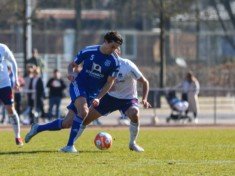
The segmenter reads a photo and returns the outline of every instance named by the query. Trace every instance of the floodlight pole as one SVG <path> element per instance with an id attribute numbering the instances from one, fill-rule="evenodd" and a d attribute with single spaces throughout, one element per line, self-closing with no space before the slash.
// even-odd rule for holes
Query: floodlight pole
<path id="1" fill-rule="evenodd" d="M 197 37 L 196 41 L 197 39 L 196 51 L 197 49 L 196 54 L 196 60 L 199 60 L 200 54 L 200 5 L 201 7 L 200 3 L 202 2 L 198 1 L 197 0 L 196 9 L 196 25 Z"/>
<path id="2" fill-rule="evenodd" d="M 23 44 L 24 62 L 24 72 L 26 75 L 26 68 L 27 58 L 28 60 L 31 56 L 32 50 L 32 26 L 31 22 L 32 8 L 32 1 L 30 0 L 25 0 L 24 3 L 24 8 L 23 13 L 24 13 L 23 30 Z"/>
<path id="3" fill-rule="evenodd" d="M 160 0 L 160 31 L 161 29 L 160 34 L 160 88 L 164 88 L 165 84 L 165 71 L 166 65 L 164 55 L 164 31 L 165 33 L 164 28 L 164 13 L 163 0 Z"/>
<path id="4" fill-rule="evenodd" d="M 79 49 L 79 43 L 81 35 L 81 8 L 82 10 L 81 3 L 82 5 L 81 1 L 83 0 L 75 0 L 75 15 L 76 13 L 75 18 L 75 33 L 74 48 L 74 54 L 76 54 Z M 79 35 L 80 32 L 80 37 Z"/>

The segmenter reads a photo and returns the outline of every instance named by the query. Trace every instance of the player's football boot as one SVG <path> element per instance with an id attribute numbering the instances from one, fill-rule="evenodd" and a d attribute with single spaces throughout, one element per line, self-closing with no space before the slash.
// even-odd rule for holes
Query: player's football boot
<path id="1" fill-rule="evenodd" d="M 60 149 L 59 148 L 59 152 L 70 153 L 77 153 L 78 152 L 74 146 L 75 145 L 71 146 L 66 146 Z"/>
<path id="2" fill-rule="evenodd" d="M 28 143 L 31 139 L 31 138 L 37 134 L 37 129 L 39 125 L 37 124 L 33 124 L 31 127 L 30 131 L 29 131 L 25 137 L 25 142 Z"/>
<path id="3" fill-rule="evenodd" d="M 124 125 L 129 126 L 130 125 L 130 121 L 127 119 L 120 119 L 119 122 L 120 125 Z"/>
<path id="4" fill-rule="evenodd" d="M 194 123 L 197 124 L 198 124 L 198 118 L 194 118 Z"/>
<path id="5" fill-rule="evenodd" d="M 21 146 L 23 146 L 23 139 L 21 138 L 15 138 L 16 145 Z"/>
<path id="6" fill-rule="evenodd" d="M 135 143 L 131 144 L 129 144 L 129 149 L 136 152 L 144 152 L 144 149 Z"/>

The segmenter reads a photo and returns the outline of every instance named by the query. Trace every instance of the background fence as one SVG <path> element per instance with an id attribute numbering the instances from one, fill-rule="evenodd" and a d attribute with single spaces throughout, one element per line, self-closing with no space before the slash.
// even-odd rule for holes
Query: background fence
<path id="1" fill-rule="evenodd" d="M 199 124 L 235 124 L 235 89 L 229 89 L 201 88 L 199 96 L 199 105 L 200 109 L 198 114 Z M 147 125 L 166 124 L 166 118 L 171 114 L 171 109 L 166 100 L 165 96 L 160 96 L 159 91 L 163 92 L 170 89 L 150 89 L 149 100 L 153 106 L 153 108 L 147 110 L 140 107 L 141 125 Z M 105 125 L 117 125 L 120 115 L 121 114 L 117 111 L 105 117 L 101 117 L 101 122 Z M 62 99 L 61 112 L 65 115 L 67 111 L 66 107 L 70 102 L 70 98 L 66 97 L 68 98 Z M 26 96 L 27 91 L 23 91 L 22 93 L 23 97 L 22 105 L 24 111 L 27 107 Z M 48 98 L 44 102 L 44 108 L 47 112 L 48 108 Z M 182 120 L 170 123 L 173 124 L 182 124 Z M 177 92 L 177 97 L 181 98 L 180 92 Z M 25 113 L 22 119 L 28 118 Z M 1 110 L 0 119 L 2 118 L 2 112 Z M 189 116 L 193 117 L 191 113 L 189 113 Z"/>

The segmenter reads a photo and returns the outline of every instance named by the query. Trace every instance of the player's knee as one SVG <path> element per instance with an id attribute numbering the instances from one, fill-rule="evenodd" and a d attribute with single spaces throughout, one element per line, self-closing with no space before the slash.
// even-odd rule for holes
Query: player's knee
<path id="1" fill-rule="evenodd" d="M 140 122 L 139 121 L 139 110 L 135 108 L 134 108 L 130 110 L 128 114 L 129 114 L 128 117 L 130 118 L 131 122 L 136 123 Z"/>
<path id="2" fill-rule="evenodd" d="M 89 109 L 87 108 L 85 108 L 79 112 L 82 114 L 80 114 L 82 118 L 84 118 L 88 115 Z"/>
<path id="3" fill-rule="evenodd" d="M 11 115 L 15 114 L 14 113 L 14 108 L 10 105 L 5 106 L 6 109 L 8 114 Z"/>
<path id="4" fill-rule="evenodd" d="M 131 109 L 129 113 L 131 115 L 129 116 L 136 117 L 137 117 L 139 113 L 139 110 L 135 108 Z"/>

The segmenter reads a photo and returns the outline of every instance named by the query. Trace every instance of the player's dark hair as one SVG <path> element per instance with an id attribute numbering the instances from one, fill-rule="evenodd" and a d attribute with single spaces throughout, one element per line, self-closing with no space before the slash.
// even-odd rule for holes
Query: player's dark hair
<path id="1" fill-rule="evenodd" d="M 119 44 L 120 45 L 122 45 L 123 41 L 122 37 L 118 32 L 114 31 L 109 31 L 111 32 L 107 32 L 104 37 L 104 41 L 105 39 L 108 43 L 113 42 L 115 42 Z"/>

